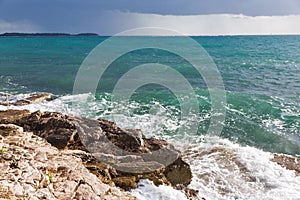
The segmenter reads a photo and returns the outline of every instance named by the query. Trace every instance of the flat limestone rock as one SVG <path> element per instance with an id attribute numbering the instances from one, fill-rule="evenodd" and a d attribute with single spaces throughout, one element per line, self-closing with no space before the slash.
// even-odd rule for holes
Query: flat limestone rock
<path id="1" fill-rule="evenodd" d="M 44 139 L 36 136 L 29 132 L 23 132 L 21 127 L 11 124 L 0 124 L 0 168 L 1 172 L 0 179 L 0 198 L 3 199 L 116 199 L 137 199 L 130 194 L 119 189 L 108 185 L 102 182 L 84 166 L 81 159 L 59 150 L 51 145 Z"/>

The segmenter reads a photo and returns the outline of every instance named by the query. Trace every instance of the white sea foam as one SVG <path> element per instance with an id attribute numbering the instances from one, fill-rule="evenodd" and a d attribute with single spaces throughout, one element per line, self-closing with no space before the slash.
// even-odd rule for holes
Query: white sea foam
<path id="1" fill-rule="evenodd" d="M 204 197 L 207 199 L 268 199 L 291 199 L 295 200 L 300 198 L 300 176 L 296 176 L 295 171 L 285 169 L 271 161 L 272 154 L 252 147 L 243 147 L 238 144 L 233 143 L 225 139 L 217 138 L 209 138 L 205 137 L 203 142 L 189 147 L 184 154 L 184 158 L 191 166 L 194 176 L 190 185 L 191 188 L 199 190 L 199 197 Z"/>
<path id="2" fill-rule="evenodd" d="M 26 109 L 32 112 L 34 112 L 38 110 L 43 111 L 57 112 L 61 112 L 67 114 L 71 114 L 80 116 L 85 114 L 85 112 L 84 108 L 83 108 L 76 110 L 74 105 L 72 107 L 72 103 L 76 102 L 80 102 L 89 98 L 93 98 L 91 94 L 81 94 L 79 95 L 68 95 L 60 97 L 51 101 L 44 101 L 21 106 L 15 106 L 11 105 L 7 106 L 1 106 L 0 109 L 1 110 L 13 109 L 20 110 Z M 30 96 L 30 94 L 17 94 L 19 95 L 14 95 L 10 97 L 11 102 L 14 102 L 18 100 L 26 98 Z"/>
<path id="3" fill-rule="evenodd" d="M 155 200 L 182 200 L 187 199 L 184 193 L 178 190 L 176 190 L 169 186 L 163 185 L 157 186 L 156 187 L 152 181 L 145 179 L 139 181 L 137 189 L 132 190 L 132 194 L 141 200 L 150 200 L 148 199 Z"/>
<path id="4" fill-rule="evenodd" d="M 184 151 L 183 156 L 184 160 L 190 164 L 193 175 L 192 181 L 189 187 L 199 191 L 198 195 L 199 199 L 204 198 L 208 200 L 223 199 L 243 199 L 258 200 L 256 199 L 269 200 L 279 199 L 286 200 L 300 200 L 300 176 L 296 176 L 295 171 L 286 169 L 271 161 L 272 154 L 255 148 L 246 146 L 244 147 L 231 142 L 226 139 L 222 139 L 217 137 L 206 137 L 204 136 L 201 143 L 192 145 L 184 150 L 181 143 L 177 141 L 176 146 Z M 180 192 L 175 190 L 171 187 L 167 186 L 162 186 L 156 187 L 150 180 L 141 180 L 137 188 L 131 192 L 140 199 L 188 199 Z"/>

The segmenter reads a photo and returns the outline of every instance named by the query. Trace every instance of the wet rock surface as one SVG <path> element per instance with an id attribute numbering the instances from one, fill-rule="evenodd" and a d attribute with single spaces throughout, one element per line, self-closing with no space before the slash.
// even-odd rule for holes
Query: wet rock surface
<path id="1" fill-rule="evenodd" d="M 289 170 L 294 170 L 298 176 L 299 174 L 300 176 L 300 158 L 298 158 L 282 154 L 274 154 L 272 161 L 275 162 L 281 166 Z"/>
<path id="2" fill-rule="evenodd" d="M 105 120 L 94 120 L 90 119 L 76 118 L 77 123 L 76 127 L 81 141 L 87 149 L 97 159 L 110 165 L 119 171 L 140 174 L 138 173 L 152 172 L 158 169 L 163 168 L 173 163 L 179 156 L 179 152 L 165 141 L 152 138 L 150 140 L 143 137 L 141 132 L 137 130 L 122 130 L 113 123 Z"/>
<path id="3" fill-rule="evenodd" d="M 165 168 L 164 173 L 166 177 L 171 183 L 173 185 L 181 184 L 185 186 L 187 186 L 192 178 L 192 174 L 189 165 L 186 163 L 181 159 L 177 159 L 175 162 Z"/>
<path id="4" fill-rule="evenodd" d="M 181 159 L 178 151 L 171 145 L 165 141 L 152 138 L 149 139 L 145 138 L 140 130 L 127 129 L 127 130 L 120 129 L 115 123 L 100 119 L 95 120 L 80 118 L 53 112 L 35 112 L 10 110 L 6 111 L 0 111 L 0 124 L 14 124 L 24 129 L 27 135 L 39 141 L 44 141 L 37 146 L 46 146 L 56 153 L 47 154 L 48 151 L 36 152 L 34 151 L 37 147 L 27 142 L 27 146 L 21 148 L 32 149 L 25 155 L 33 158 L 26 162 L 40 162 L 52 165 L 45 168 L 41 167 L 39 169 L 45 178 L 47 186 L 41 188 L 38 193 L 40 196 L 48 194 L 53 196 L 54 200 L 59 194 L 52 191 L 61 188 L 67 188 L 72 198 L 81 199 L 83 196 L 93 194 L 91 191 L 95 190 L 86 180 L 76 176 L 76 171 L 90 174 L 90 176 L 97 177 L 99 184 L 103 184 L 107 186 L 108 190 L 98 192 L 96 196 L 91 197 L 91 199 L 107 194 L 115 188 L 121 188 L 125 190 L 136 187 L 139 180 L 147 178 L 153 181 L 155 185 L 165 184 L 184 191 L 188 197 L 192 195 L 195 200 L 197 191 L 192 190 L 187 187 L 191 181 L 192 175 L 189 165 Z M 74 173 L 71 175 L 78 178 L 75 180 L 69 177 L 62 180 L 57 177 L 68 175 L 71 170 Z M 114 162 L 103 162 L 106 158 L 115 160 L 122 165 L 114 165 Z M 9 165 L 13 168 L 17 168 L 20 163 L 11 161 Z M 7 133 L 0 128 L 3 139 Z M 68 160 L 74 160 L 73 163 L 62 165 L 60 163 L 67 163 Z M 83 168 L 77 169 L 69 168 L 81 165 Z M 13 151 L 16 146 L 8 146 Z M 61 190 L 61 195 L 67 192 Z M 7 174 L 14 173 L 10 170 Z M 49 189 L 43 189 L 49 185 Z M 19 190 L 20 194 L 25 193 Z M 17 186 L 20 181 L 16 181 Z M 117 189 L 117 194 L 121 190 Z M 125 197 L 132 198 L 130 195 Z M 51 183 L 50 179 L 55 182 Z M 36 193 L 38 189 L 34 189 Z"/>
<path id="5" fill-rule="evenodd" d="M 4 100 L 2 97 L 2 101 L 0 101 L 0 105 L 7 106 L 13 105 L 14 106 L 21 106 L 39 102 L 47 100 L 46 101 L 54 100 L 52 99 L 54 98 L 50 96 L 52 95 L 45 93 L 40 94 L 36 93 L 38 94 L 32 94 L 25 98 L 20 98 L 15 99 L 14 96 L 7 95 L 9 94 L 4 95 Z M 3 94 L 1 95 L 3 96 Z M 11 98 L 12 97 L 14 98 Z"/>

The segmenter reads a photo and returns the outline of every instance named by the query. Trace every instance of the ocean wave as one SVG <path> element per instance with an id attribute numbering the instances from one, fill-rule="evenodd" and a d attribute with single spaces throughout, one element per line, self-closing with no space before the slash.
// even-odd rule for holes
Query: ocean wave
<path id="1" fill-rule="evenodd" d="M 263 151 L 253 147 L 245 146 L 230 142 L 229 140 L 220 138 L 213 138 L 205 137 L 200 144 L 190 146 L 184 153 L 184 158 L 191 166 L 192 171 L 195 176 L 193 178 L 190 187 L 199 190 L 199 194 L 208 199 L 283 199 L 299 199 L 300 193 L 298 189 L 300 185 L 300 176 L 296 176 L 295 171 L 288 170 L 271 161 L 272 157 L 273 157 L 271 153 Z"/>

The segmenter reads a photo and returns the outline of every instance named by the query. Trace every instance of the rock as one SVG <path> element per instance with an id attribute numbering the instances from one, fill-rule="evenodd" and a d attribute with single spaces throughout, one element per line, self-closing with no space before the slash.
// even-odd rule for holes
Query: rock
<path id="1" fill-rule="evenodd" d="M 183 190 L 185 194 L 188 198 L 190 200 L 200 200 L 200 198 L 198 196 L 199 191 L 197 190 L 192 189 L 185 187 L 181 190 Z M 205 200 L 205 198 L 201 198 L 201 200 Z"/>
<path id="2" fill-rule="evenodd" d="M 113 122 L 101 119 L 98 119 L 101 128 L 107 138 L 115 145 L 121 149 L 122 149 L 128 152 L 142 153 L 146 153 L 159 150 L 168 145 L 166 141 L 153 138 L 149 139 L 145 138 L 142 133 L 141 130 L 137 129 L 127 129 L 123 130 L 120 128 Z"/>
<path id="3" fill-rule="evenodd" d="M 284 167 L 289 170 L 294 170 L 298 176 L 299 174 L 300 176 L 300 158 L 297 158 L 292 156 L 281 154 L 275 154 L 274 153 L 272 161 L 275 162 L 281 166 Z"/>
<path id="4" fill-rule="evenodd" d="M 50 94 L 49 94 L 43 93 L 45 94 L 33 94 L 31 95 L 27 98 L 25 99 L 31 102 L 32 103 L 36 103 L 46 100 L 50 100 L 52 99 Z"/>
<path id="5" fill-rule="evenodd" d="M 84 164 L 89 171 L 94 174 L 103 182 L 113 186 L 115 185 L 122 188 L 126 190 L 128 190 L 129 186 L 135 188 L 139 180 L 147 178 L 147 179 L 151 180 L 158 186 L 164 184 L 173 186 L 172 185 L 168 180 L 164 174 L 164 168 L 156 170 L 156 171 L 149 173 L 138 173 L 136 174 L 126 173 L 119 171 L 118 171 L 112 167 L 104 163 L 99 162 L 96 158 L 91 155 L 90 153 L 79 150 L 66 150 L 65 152 L 70 155 L 77 156 L 75 157 L 81 158 Z M 128 177 L 130 177 L 130 180 L 128 180 Z"/>
<path id="6" fill-rule="evenodd" d="M 23 132 L 21 127 L 12 124 L 0 125 L 0 136 L 1 134 L 0 147 L 6 149 L 6 153 L 0 154 L 0 164 L 1 168 L 0 183 L 0 198 L 9 199 L 72 199 L 76 198 L 81 199 L 113 199 L 112 196 L 125 199 L 136 199 L 130 193 L 124 192 L 115 187 L 110 186 L 102 182 L 83 165 L 82 160 L 64 151 L 60 151 L 42 139 L 29 132 Z M 5 154 L 9 154 L 12 156 L 4 158 Z M 16 142 L 11 144 L 12 139 Z M 27 148 L 28 144 L 32 148 Z"/>
<path id="7" fill-rule="evenodd" d="M 6 111 L 0 111 L 0 123 L 5 124 L 10 124 L 14 123 L 14 124 L 19 120 L 22 118 L 23 118 L 30 115 L 31 113 L 27 110 L 8 110 Z"/>
<path id="8" fill-rule="evenodd" d="M 102 130 L 105 134 L 108 139 L 109 140 L 115 145 L 120 148 L 126 151 L 131 152 L 138 152 L 141 145 L 140 139 L 132 135 L 121 129 L 114 123 L 106 120 L 98 119 L 98 121 Z"/>
<path id="9" fill-rule="evenodd" d="M 24 127 L 24 131 L 30 131 L 34 132 L 34 134 L 44 138 L 51 144 L 59 149 L 62 149 L 67 146 L 68 143 L 73 136 L 76 132 L 76 128 L 75 123 L 73 118 L 59 113 L 43 112 L 38 111 L 27 115 L 27 114 L 20 118 L 12 122 L 18 125 Z"/>
<path id="10" fill-rule="evenodd" d="M 21 106 L 30 104 L 34 103 L 38 103 L 42 101 L 48 101 L 53 100 L 53 99 L 50 94 L 43 93 L 41 94 L 30 94 L 29 97 L 23 99 L 11 100 L 10 98 L 14 96 L 12 96 L 7 94 L 5 101 L 1 102 L 0 101 L 0 105 L 8 106 L 10 105 L 17 106 Z"/>
<path id="11" fill-rule="evenodd" d="M 98 121 L 89 119 L 78 118 L 54 112 L 42 112 L 38 111 L 30 114 L 29 111 L 21 111 L 10 110 L 6 111 L 0 112 L 0 123 L 13 123 L 24 128 L 25 131 L 32 131 L 34 134 L 44 138 L 52 145 L 60 149 L 66 148 L 71 149 L 79 149 L 86 150 L 86 147 L 93 147 L 93 145 L 98 148 L 103 145 L 105 145 L 109 142 L 113 144 L 109 150 L 118 152 L 106 152 L 106 154 L 114 154 L 127 152 L 140 153 L 139 156 L 145 161 L 153 161 L 160 158 L 157 162 L 166 165 L 171 163 L 178 158 L 178 151 L 165 141 L 152 138 L 148 139 L 143 137 L 141 131 L 135 130 L 123 130 L 117 127 L 115 123 L 99 119 Z M 92 152 L 103 152 L 106 148 L 102 147 L 102 149 L 92 149 Z M 99 141 L 105 144 L 99 145 Z M 154 152 L 156 153 L 147 154 L 147 153 Z M 78 135 L 78 131 L 82 133 Z M 133 154 L 125 154 L 129 156 Z"/>
<path id="12" fill-rule="evenodd" d="M 115 123 L 104 120 L 98 120 L 98 121 L 90 119 L 76 118 L 78 125 L 76 126 L 82 143 L 93 156 L 99 160 L 108 164 L 120 171 L 139 174 L 140 173 L 151 172 L 164 167 L 170 164 L 179 157 L 179 152 L 172 146 L 165 141 L 152 138 L 151 139 L 141 138 L 139 137 L 143 134 L 136 135 L 137 131 L 129 134 L 129 130 L 123 130 L 117 127 Z"/>
<path id="13" fill-rule="evenodd" d="M 167 179 L 168 180 L 172 183 L 170 184 L 177 186 L 175 185 L 181 184 L 185 186 L 186 186 L 191 182 L 192 176 L 191 170 L 189 165 L 180 158 L 178 158 L 175 162 L 170 165 L 166 167 L 164 173 Z"/>
<path id="14" fill-rule="evenodd" d="M 111 180 L 115 183 L 116 186 L 126 189 L 135 188 L 137 187 L 137 183 L 136 178 L 135 176 L 125 176 L 121 177 L 117 177 Z"/>
<path id="15" fill-rule="evenodd" d="M 26 154 L 26 158 L 35 164 L 38 169 L 44 169 L 41 173 L 42 180 L 37 181 L 26 176 L 26 182 L 32 186 L 42 188 L 52 186 L 56 196 L 62 197 L 66 195 L 66 191 L 58 191 L 56 185 L 57 184 L 61 185 L 68 181 L 79 183 L 79 181 L 85 179 L 75 173 L 72 167 L 78 165 L 74 163 L 69 163 L 64 159 L 59 159 L 57 154 L 61 153 L 65 158 L 76 159 L 90 172 L 102 182 L 112 187 L 117 186 L 126 190 L 136 187 L 139 180 L 147 178 L 151 180 L 157 185 L 166 184 L 182 190 L 190 190 L 186 187 L 190 182 L 192 177 L 189 165 L 180 158 L 179 151 L 165 141 L 152 138 L 147 138 L 142 134 L 141 130 L 131 129 L 121 129 L 115 123 L 100 119 L 95 120 L 76 117 L 54 112 L 36 112 L 7 110 L 0 113 L 0 123 L 13 123 L 19 126 L 23 127 L 24 131 L 33 132 L 34 135 L 23 136 L 22 143 L 25 150 L 33 153 Z M 21 168 L 26 169 L 26 163 L 17 161 L 16 157 L 10 158 L 9 168 Z M 17 146 L 20 138 L 12 137 L 9 142 Z M 28 137 L 44 145 L 38 147 L 34 146 Z M 53 183 L 44 175 L 49 173 L 52 175 Z M 59 179 L 60 176 L 64 177 L 64 182 Z M 84 188 L 89 191 L 88 187 L 82 186 L 79 188 Z M 103 193 L 101 192 L 97 195 L 103 197 Z M 57 148 L 61 151 L 52 150 Z M 48 141 L 53 147 L 49 146 Z M 39 177 L 36 173 L 35 177 Z M 8 135 L 3 132 L 3 135 Z"/>

